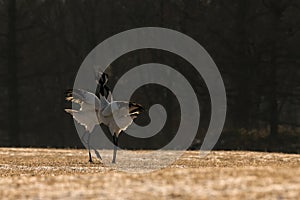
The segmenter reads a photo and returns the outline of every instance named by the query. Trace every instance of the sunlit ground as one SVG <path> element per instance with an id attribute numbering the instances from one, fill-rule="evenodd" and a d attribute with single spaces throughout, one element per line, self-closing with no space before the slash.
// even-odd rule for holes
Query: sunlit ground
<path id="1" fill-rule="evenodd" d="M 144 160 L 142 155 L 148 151 L 120 151 L 117 158 L 117 164 L 108 166 L 111 158 L 111 151 L 99 151 L 107 164 L 100 163 L 95 157 L 93 164 L 88 163 L 87 150 L 39 149 L 11 148 L 0 148 L 0 197 L 11 199 L 86 199 L 267 199 L 297 199 L 300 195 L 300 155 L 294 154 L 266 153 L 234 151 L 212 151 L 207 157 L 199 159 L 199 151 L 188 151 L 170 166 L 143 174 L 142 168 L 153 169 L 168 159 L 167 154 L 175 154 L 179 152 L 172 152 L 157 154 Z M 142 160 L 154 161 L 150 167 L 145 165 Z M 130 158 L 126 159 L 122 154 L 127 156 L 131 154 Z M 131 173 L 136 170 L 141 173 Z"/>

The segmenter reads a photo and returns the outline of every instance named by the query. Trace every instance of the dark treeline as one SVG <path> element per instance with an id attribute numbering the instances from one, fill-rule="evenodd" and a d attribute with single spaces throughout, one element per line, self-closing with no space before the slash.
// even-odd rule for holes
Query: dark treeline
<path id="1" fill-rule="evenodd" d="M 222 136 L 217 146 L 220 149 L 248 149 L 271 150 L 299 152 L 300 146 L 300 47 L 300 2 L 296 0 L 148 0 L 139 1 L 113 0 L 0 0 L 0 99 L 1 103 L 0 128 L 0 146 L 23 146 L 82 147 L 72 120 L 63 110 L 66 105 L 64 98 L 64 90 L 72 87 L 78 69 L 84 59 L 95 46 L 110 36 L 132 28 L 152 26 L 168 28 L 179 31 L 193 38 L 207 50 L 217 65 L 224 79 L 228 101 L 227 118 Z M 109 70 L 111 88 L 127 67 L 154 61 L 167 64 L 184 72 L 191 79 L 202 79 L 188 70 L 189 64 L 170 53 L 147 50 L 128 54 L 115 61 Z M 195 85 L 198 97 L 202 98 L 201 113 L 202 118 L 198 141 L 195 140 L 193 147 L 198 147 L 209 122 L 210 110 L 209 96 L 203 83 L 199 80 L 199 85 Z M 165 128 L 165 132 L 172 131 L 179 122 L 170 110 L 170 121 Z M 148 99 L 152 103 L 151 96 L 138 91 L 135 98 Z M 160 103 L 164 104 L 172 110 L 178 103 L 166 104 L 163 99 L 159 99 Z M 173 96 L 166 89 L 160 89 L 167 96 Z"/>

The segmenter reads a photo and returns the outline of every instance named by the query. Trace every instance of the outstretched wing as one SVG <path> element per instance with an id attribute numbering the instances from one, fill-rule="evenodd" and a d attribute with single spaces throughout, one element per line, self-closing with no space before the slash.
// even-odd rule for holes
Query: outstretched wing
<path id="1" fill-rule="evenodd" d="M 92 132 L 94 128 L 99 122 L 98 123 L 98 118 L 96 117 L 96 113 L 90 110 L 84 111 L 80 111 L 69 109 L 65 109 L 66 112 L 72 115 L 75 120 L 80 124 L 85 127 L 86 130 L 90 132 Z"/>
<path id="2" fill-rule="evenodd" d="M 71 114 L 75 120 L 79 123 L 84 126 L 87 131 L 91 132 L 97 124 L 102 123 L 99 119 L 96 111 L 100 111 L 104 107 L 106 102 L 102 100 L 102 101 L 94 94 L 90 92 L 80 89 L 75 89 L 71 90 L 66 91 L 66 100 L 72 102 L 77 103 L 81 106 L 79 110 L 65 109 L 66 112 Z"/>
<path id="3" fill-rule="evenodd" d="M 119 116 L 136 116 L 140 114 L 144 109 L 141 105 L 133 102 L 121 101 L 114 101 L 112 102 L 111 102 L 103 109 L 102 114 L 105 117 L 111 116 L 112 114 L 116 114 Z"/>
<path id="4" fill-rule="evenodd" d="M 69 101 L 80 104 L 81 107 L 80 110 L 89 110 L 91 109 L 102 110 L 101 107 L 101 103 L 98 97 L 94 94 L 90 92 L 80 89 L 71 89 L 66 91 L 66 100 Z"/>
<path id="5" fill-rule="evenodd" d="M 111 102 L 103 109 L 102 114 L 104 117 L 108 117 L 112 115 L 113 115 L 113 113 L 119 112 L 119 115 L 121 114 L 120 112 L 123 112 L 123 115 L 126 115 L 128 112 L 129 104 L 127 102 L 119 101 L 115 101 Z"/>

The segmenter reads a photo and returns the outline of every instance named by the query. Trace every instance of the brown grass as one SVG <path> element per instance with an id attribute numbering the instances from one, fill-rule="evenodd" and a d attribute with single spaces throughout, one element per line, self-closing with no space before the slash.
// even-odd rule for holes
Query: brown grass
<path id="1" fill-rule="evenodd" d="M 198 156 L 199 152 L 193 151 L 188 151 L 178 160 L 170 166 L 163 169 L 148 173 L 129 173 L 117 171 L 98 162 L 91 164 L 87 162 L 87 150 L 38 149 L 10 148 L 0 148 L 0 197 L 7 199 L 269 199 L 297 199 L 300 195 L 300 155 L 292 154 L 267 153 L 232 151 L 213 151 L 206 157 L 200 160 Z M 108 152 L 103 151 L 104 155 Z"/>

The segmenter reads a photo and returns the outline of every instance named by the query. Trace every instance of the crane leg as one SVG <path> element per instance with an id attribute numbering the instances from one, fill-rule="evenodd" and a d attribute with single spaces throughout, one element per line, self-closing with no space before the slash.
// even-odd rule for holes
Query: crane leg
<path id="1" fill-rule="evenodd" d="M 87 142 L 89 155 L 89 162 L 92 163 L 93 162 L 92 159 L 90 150 L 90 146 L 89 141 L 90 143 L 90 135 L 92 134 L 88 134 L 88 138 Z"/>
<path id="2" fill-rule="evenodd" d="M 114 148 L 113 157 L 112 163 L 116 163 L 116 157 L 118 145 L 118 136 L 117 138 L 116 134 L 114 134 L 113 137 Z"/>
<path id="3" fill-rule="evenodd" d="M 81 141 L 84 143 L 88 146 L 89 154 L 89 162 L 93 162 L 91 156 L 90 149 L 92 148 L 94 151 L 98 159 L 102 160 L 102 158 L 100 154 L 97 150 L 98 149 L 95 149 L 92 145 L 91 146 L 89 142 L 90 140 L 90 134 L 92 133 L 88 133 L 88 139 L 89 140 L 85 141 L 85 138 L 84 138 L 87 133 L 88 132 L 84 132 L 84 133 L 81 138 Z"/>
<path id="4" fill-rule="evenodd" d="M 86 130 L 83 135 L 81 137 L 81 141 L 85 143 L 87 143 L 84 139 L 84 138 L 87 133 Z"/>

